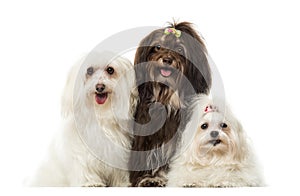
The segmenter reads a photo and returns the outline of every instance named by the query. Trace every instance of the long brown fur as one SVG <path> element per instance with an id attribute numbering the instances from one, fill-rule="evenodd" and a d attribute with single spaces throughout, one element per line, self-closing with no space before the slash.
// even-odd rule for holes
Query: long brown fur
<path id="1" fill-rule="evenodd" d="M 134 127 L 134 136 L 131 156 L 129 161 L 130 175 L 130 181 L 133 186 L 165 186 L 167 180 L 164 176 L 168 170 L 168 163 L 170 159 L 175 153 L 177 144 L 180 138 L 181 133 L 189 119 L 189 113 L 185 109 L 193 95 L 201 93 L 208 94 L 211 86 L 211 74 L 206 55 L 206 47 L 201 39 L 190 23 L 184 22 L 178 24 L 174 23 L 169 26 L 181 31 L 182 35 L 178 38 L 173 35 L 164 35 L 165 28 L 159 29 L 152 32 L 142 40 L 135 56 L 135 66 L 136 80 L 138 88 L 138 101 L 135 116 L 134 114 L 135 122 L 140 125 Z M 150 122 L 158 125 L 164 118 L 165 113 L 167 117 L 162 126 L 156 130 L 149 131 L 146 124 Z M 166 68 L 172 71 L 172 75 L 166 78 L 159 75 L 159 70 Z M 172 63 L 166 65 L 165 62 L 161 63 L 162 59 L 170 58 Z M 151 107 L 158 102 L 162 105 L 154 109 Z M 181 53 L 176 49 L 180 47 L 185 50 Z M 145 135 L 148 131 L 151 134 Z M 161 48 L 157 49 L 158 44 Z"/>

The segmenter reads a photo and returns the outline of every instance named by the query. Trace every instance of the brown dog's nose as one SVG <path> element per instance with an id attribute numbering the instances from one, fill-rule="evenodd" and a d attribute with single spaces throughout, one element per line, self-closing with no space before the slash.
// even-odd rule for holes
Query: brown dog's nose
<path id="1" fill-rule="evenodd" d="M 96 91 L 100 93 L 104 91 L 105 87 L 105 85 L 103 84 L 97 84 L 96 87 Z"/>
<path id="2" fill-rule="evenodd" d="M 163 60 L 163 64 L 170 65 L 172 64 L 173 60 L 173 59 L 168 57 L 164 57 Z"/>

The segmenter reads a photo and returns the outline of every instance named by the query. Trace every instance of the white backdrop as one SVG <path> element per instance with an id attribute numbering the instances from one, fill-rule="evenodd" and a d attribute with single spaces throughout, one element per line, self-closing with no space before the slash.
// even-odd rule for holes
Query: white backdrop
<path id="1" fill-rule="evenodd" d="M 285 0 L 279 1 L 216 1 L 212 0 L 202 1 L 172 1 L 153 0 L 132 2 L 126 1 L 32 1 L 13 1 L 0 1 L 0 63 L 0 115 L 1 119 L 0 128 L 1 132 L 0 143 L 1 162 L 0 171 L 0 186 L 6 187 L 10 190 L 24 191 L 28 193 L 28 189 L 22 188 L 22 182 L 26 175 L 30 174 L 45 153 L 48 144 L 54 132 L 58 130 L 60 117 L 60 97 L 69 68 L 84 54 L 88 52 L 104 39 L 111 35 L 127 29 L 143 26 L 163 26 L 173 18 L 194 23 L 205 39 L 208 50 L 223 79 L 227 98 L 235 113 L 243 124 L 248 134 L 252 139 L 264 170 L 266 181 L 269 187 L 258 191 L 297 191 L 300 162 L 298 158 L 300 123 L 298 113 L 300 96 L 299 92 L 300 78 L 299 74 L 300 58 L 299 52 L 300 48 L 299 7 L 296 1 Z M 238 193 L 242 190 L 229 191 Z"/>

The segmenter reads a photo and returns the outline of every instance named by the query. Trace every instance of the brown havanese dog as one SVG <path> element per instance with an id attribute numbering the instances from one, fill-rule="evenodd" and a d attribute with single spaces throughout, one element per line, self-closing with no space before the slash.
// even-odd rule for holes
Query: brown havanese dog
<path id="1" fill-rule="evenodd" d="M 171 24 L 166 28 L 158 29 L 152 32 L 141 41 L 135 56 L 135 68 L 137 87 L 137 104 L 134 116 L 135 123 L 134 128 L 134 136 L 129 164 L 130 174 L 130 181 L 133 186 L 160 187 L 165 186 L 167 181 L 166 176 L 169 161 L 174 154 L 182 132 L 191 115 L 186 106 L 190 105 L 193 96 L 197 94 L 208 94 L 211 86 L 211 73 L 207 58 L 207 53 L 205 45 L 198 34 L 192 27 L 191 23 L 185 22 Z"/>

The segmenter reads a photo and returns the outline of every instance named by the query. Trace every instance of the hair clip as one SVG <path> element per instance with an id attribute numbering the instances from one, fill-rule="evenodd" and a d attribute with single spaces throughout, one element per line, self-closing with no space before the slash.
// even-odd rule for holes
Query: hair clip
<path id="1" fill-rule="evenodd" d="M 176 28 L 166 28 L 164 32 L 165 35 L 168 35 L 172 33 L 173 34 L 178 38 L 181 36 L 181 31 L 179 30 L 174 29 Z"/>
<path id="2" fill-rule="evenodd" d="M 217 107 L 212 105 L 208 105 L 207 107 L 206 105 L 204 112 L 206 113 L 213 112 L 217 112 L 218 111 Z"/>

